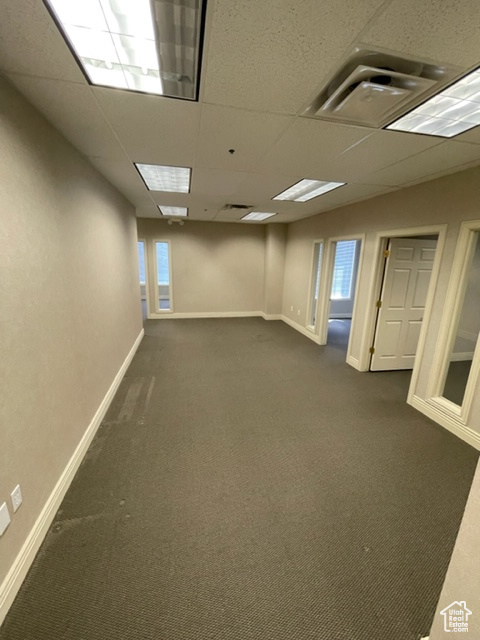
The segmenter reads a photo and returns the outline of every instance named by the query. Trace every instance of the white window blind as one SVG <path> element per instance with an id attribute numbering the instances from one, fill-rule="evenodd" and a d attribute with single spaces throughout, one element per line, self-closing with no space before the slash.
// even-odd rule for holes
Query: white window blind
<path id="1" fill-rule="evenodd" d="M 138 250 L 139 270 L 140 284 L 143 285 L 146 283 L 145 268 L 145 251 L 144 242 L 140 241 L 138 244 Z"/>
<path id="2" fill-rule="evenodd" d="M 156 245 L 157 269 L 158 283 L 160 285 L 170 285 L 169 262 L 168 249 L 169 247 L 167 242 L 157 242 Z"/>
<path id="3" fill-rule="evenodd" d="M 357 240 L 352 241 L 340 241 L 336 243 L 336 249 L 331 298 L 336 300 L 347 299 L 351 299 L 352 291 L 353 270 L 354 266 Z"/>

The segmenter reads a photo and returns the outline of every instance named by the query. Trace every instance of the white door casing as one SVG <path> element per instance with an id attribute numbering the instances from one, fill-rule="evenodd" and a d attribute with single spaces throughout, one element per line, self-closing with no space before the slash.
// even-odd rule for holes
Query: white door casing
<path id="1" fill-rule="evenodd" d="M 374 371 L 413 369 L 417 346 L 424 313 L 437 242 L 438 240 L 395 238 L 390 240 L 381 297 L 381 306 L 379 310 L 374 342 L 374 349 L 370 369 Z"/>

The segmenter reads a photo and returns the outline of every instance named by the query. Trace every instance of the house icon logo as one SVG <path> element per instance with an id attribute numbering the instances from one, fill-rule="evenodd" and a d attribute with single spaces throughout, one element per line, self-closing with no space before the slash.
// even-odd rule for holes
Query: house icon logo
<path id="1" fill-rule="evenodd" d="M 466 606 L 466 601 L 455 601 L 440 612 L 440 614 L 444 616 L 444 628 L 446 632 L 452 632 L 463 633 L 468 632 L 468 618 L 472 613 Z"/>

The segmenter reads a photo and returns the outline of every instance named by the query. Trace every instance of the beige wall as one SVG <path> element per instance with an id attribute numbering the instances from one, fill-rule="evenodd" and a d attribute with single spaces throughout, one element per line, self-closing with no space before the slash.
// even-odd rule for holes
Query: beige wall
<path id="1" fill-rule="evenodd" d="M 154 240 L 169 240 L 171 248 L 173 307 L 174 314 L 230 313 L 252 313 L 264 311 L 265 225 L 199 222 L 187 220 L 182 227 L 177 222 L 169 226 L 165 220 L 138 219 L 138 238 L 146 239 L 150 302 L 155 300 L 155 279 L 153 267 Z"/>
<path id="2" fill-rule="evenodd" d="M 133 208 L 21 97 L 4 81 L 0 79 L 0 270 L 0 380 L 0 503 L 8 502 L 11 490 L 20 483 L 24 502 L 0 541 L 0 585 L 6 575 L 142 328 L 136 250 L 136 226 Z"/>
<path id="3" fill-rule="evenodd" d="M 282 310 L 286 240 L 286 225 L 280 224 L 271 224 L 266 226 L 265 231 L 265 271 L 264 294 L 264 305 L 263 309 L 266 315 L 280 315 Z"/>
<path id="4" fill-rule="evenodd" d="M 352 336 L 352 357 L 359 359 L 361 354 L 361 338 L 366 327 L 373 272 L 377 257 L 377 232 L 391 230 L 415 228 L 430 225 L 447 225 L 446 239 L 427 338 L 424 356 L 420 367 L 416 394 L 424 399 L 437 343 L 439 327 L 461 222 L 480 219 L 480 170 L 476 168 L 335 210 L 289 225 L 286 251 L 283 314 L 305 328 L 310 278 L 312 245 L 314 239 L 365 234 L 363 259 L 357 289 L 357 332 Z M 470 425 L 480 425 L 480 402 L 474 402 Z M 302 311 L 298 319 L 290 310 L 291 306 Z"/>

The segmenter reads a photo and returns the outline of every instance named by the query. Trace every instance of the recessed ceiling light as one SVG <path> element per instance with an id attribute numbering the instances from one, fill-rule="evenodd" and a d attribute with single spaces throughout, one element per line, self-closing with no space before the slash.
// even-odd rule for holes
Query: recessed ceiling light
<path id="1" fill-rule="evenodd" d="M 190 181 L 191 169 L 184 167 L 167 166 L 146 164 L 135 164 L 148 189 L 154 191 L 161 191 L 172 192 L 189 193 L 190 187 Z"/>
<path id="2" fill-rule="evenodd" d="M 451 138 L 480 124 L 480 68 L 462 78 L 393 123 L 387 126 L 387 129 Z"/>
<path id="3" fill-rule="evenodd" d="M 339 187 L 343 186 L 346 183 L 320 181 L 316 180 L 303 179 L 278 195 L 271 199 L 276 200 L 285 200 L 299 202 L 305 202 Z"/>
<path id="4" fill-rule="evenodd" d="M 158 207 L 161 212 L 163 216 L 178 217 L 188 217 L 188 208 L 186 207 L 164 206 L 160 205 Z"/>
<path id="5" fill-rule="evenodd" d="M 196 99 L 197 78 L 202 7 L 202 1 L 198 0 L 186 10 L 177 0 L 173 0 L 171 10 L 162 9 L 163 3 L 140 0 L 133 2 L 122 0 L 44 0 L 76 55 L 79 62 L 92 84 L 183 98 Z M 159 40 L 154 36 L 157 31 Z"/>
<path id="6" fill-rule="evenodd" d="M 252 212 L 241 218 L 241 220 L 258 221 L 262 221 L 266 219 L 276 215 L 276 213 L 258 212 Z"/>

